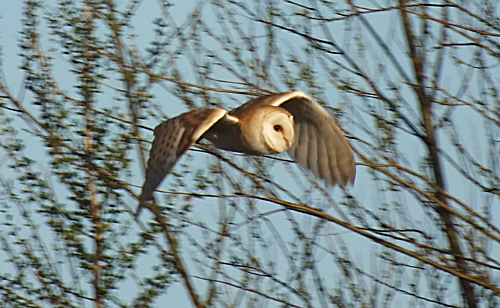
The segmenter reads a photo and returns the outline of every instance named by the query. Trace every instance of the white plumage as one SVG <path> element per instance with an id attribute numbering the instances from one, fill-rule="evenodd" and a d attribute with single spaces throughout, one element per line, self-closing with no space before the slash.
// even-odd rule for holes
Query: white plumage
<path id="1" fill-rule="evenodd" d="M 285 151 L 303 167 L 309 170 L 316 176 L 332 186 L 337 184 L 344 188 L 349 182 L 354 182 L 356 172 L 353 153 L 349 143 L 336 123 L 324 109 L 311 98 L 301 91 L 290 92 L 264 96 L 254 99 L 229 112 L 223 109 L 203 109 L 187 112 L 160 124 L 154 129 L 154 138 L 147 166 L 145 181 L 143 185 L 137 215 L 146 202 L 152 199 L 153 192 L 187 149 L 202 138 L 209 140 L 217 147 L 226 150 L 253 155 L 265 155 L 284 152 Z"/>

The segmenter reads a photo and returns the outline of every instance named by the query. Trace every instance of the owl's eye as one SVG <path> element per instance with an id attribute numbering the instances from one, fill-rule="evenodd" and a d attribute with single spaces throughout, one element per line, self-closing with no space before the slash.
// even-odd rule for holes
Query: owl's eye
<path id="1" fill-rule="evenodd" d="M 276 132 L 278 132 L 282 131 L 282 126 L 280 125 L 274 125 L 274 127 L 273 127 Z"/>

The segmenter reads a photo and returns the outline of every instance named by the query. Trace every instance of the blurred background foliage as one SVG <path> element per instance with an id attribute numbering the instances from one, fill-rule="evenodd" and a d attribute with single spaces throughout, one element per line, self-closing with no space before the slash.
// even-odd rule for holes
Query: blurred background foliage
<path id="1" fill-rule="evenodd" d="M 498 1 L 411 1 L 229 0 L 170 2 L 165 0 L 27 1 L 6 5 L 2 13 L 0 96 L 0 296 L 3 307 L 391 307 L 499 307 L 500 205 L 500 105 L 499 96 L 500 14 Z M 161 212 L 143 214 L 137 222 L 133 218 L 154 127 L 162 121 L 185 111 L 203 107 L 233 108 L 257 95 L 293 90 L 304 90 L 332 113 L 350 140 L 358 160 L 356 184 L 346 190 L 328 188 L 283 155 L 259 158 L 218 151 L 205 142 L 195 147 L 179 162 L 155 196 Z M 19 29 L 5 21 L 21 20 Z"/>

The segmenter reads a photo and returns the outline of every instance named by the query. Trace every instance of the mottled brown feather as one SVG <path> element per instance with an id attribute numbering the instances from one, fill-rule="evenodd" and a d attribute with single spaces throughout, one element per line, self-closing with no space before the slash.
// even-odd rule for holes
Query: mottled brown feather
<path id="1" fill-rule="evenodd" d="M 201 109 L 185 113 L 161 123 L 154 130 L 154 139 L 151 147 L 149 159 L 147 165 L 145 181 L 143 185 L 139 202 L 139 207 L 136 213 L 137 217 L 145 203 L 152 199 L 153 193 L 178 160 L 188 148 L 192 146 L 212 125 L 225 115 L 226 111 L 222 109 Z"/>

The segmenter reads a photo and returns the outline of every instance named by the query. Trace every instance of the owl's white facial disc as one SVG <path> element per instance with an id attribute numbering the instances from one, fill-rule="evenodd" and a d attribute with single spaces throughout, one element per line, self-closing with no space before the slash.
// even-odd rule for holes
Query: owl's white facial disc
<path id="1" fill-rule="evenodd" d="M 276 110 L 265 118 L 263 122 L 263 131 L 262 131 L 265 141 L 270 148 L 277 153 L 283 152 L 287 150 L 291 147 L 294 140 L 294 123 L 292 115 L 284 111 Z"/>

